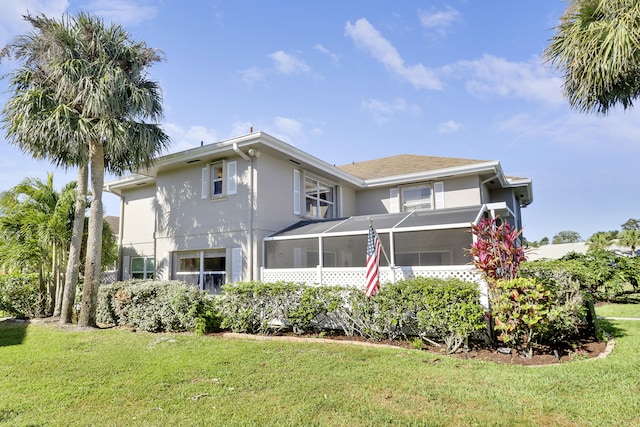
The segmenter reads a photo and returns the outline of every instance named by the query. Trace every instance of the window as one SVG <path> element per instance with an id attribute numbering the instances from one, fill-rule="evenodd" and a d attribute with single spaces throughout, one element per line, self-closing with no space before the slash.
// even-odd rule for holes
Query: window
<path id="1" fill-rule="evenodd" d="M 223 163 L 222 162 L 211 165 L 211 196 L 221 196 L 223 193 Z"/>
<path id="2" fill-rule="evenodd" d="M 131 278 L 136 279 L 154 279 L 155 263 L 155 259 L 150 257 L 131 257 Z"/>
<path id="3" fill-rule="evenodd" d="M 210 293 L 219 294 L 222 286 L 226 281 L 226 262 L 225 249 L 220 250 L 202 251 L 186 252 L 174 254 L 174 263 L 175 269 L 174 278 L 190 284 L 197 285 L 200 289 L 209 291 Z"/>
<path id="4" fill-rule="evenodd" d="M 401 198 L 403 210 L 408 212 L 409 211 L 427 209 L 432 209 L 432 193 L 430 184 L 421 184 L 417 185 L 401 187 Z"/>
<path id="5" fill-rule="evenodd" d="M 314 218 L 322 218 L 326 219 L 335 217 L 335 188 L 331 185 L 314 178 L 306 176 L 305 179 L 305 215 Z"/>
<path id="6" fill-rule="evenodd" d="M 202 199 L 213 198 L 217 198 L 237 193 L 237 161 L 221 161 L 205 166 L 202 170 Z"/>

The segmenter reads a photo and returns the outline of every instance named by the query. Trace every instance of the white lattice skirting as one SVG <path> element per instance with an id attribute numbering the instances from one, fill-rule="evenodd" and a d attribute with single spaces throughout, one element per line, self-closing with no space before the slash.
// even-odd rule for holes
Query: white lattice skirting
<path id="1" fill-rule="evenodd" d="M 303 283 L 311 285 L 331 285 L 352 286 L 364 289 L 366 278 L 366 268 L 324 268 L 319 267 L 308 269 L 261 269 L 261 282 L 276 282 L 280 281 L 294 283 Z M 414 277 L 456 278 L 465 281 L 478 283 L 481 291 L 481 303 L 487 308 L 488 300 L 487 288 L 478 271 L 470 266 L 448 266 L 444 267 L 380 267 L 380 283 L 393 283 L 397 281 Z"/>

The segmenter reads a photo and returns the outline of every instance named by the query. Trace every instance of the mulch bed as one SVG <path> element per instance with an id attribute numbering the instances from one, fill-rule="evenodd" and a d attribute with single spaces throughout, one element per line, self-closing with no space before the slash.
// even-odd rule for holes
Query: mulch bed
<path id="1" fill-rule="evenodd" d="M 495 348 L 480 342 L 471 343 L 470 348 L 466 351 L 460 350 L 454 354 L 447 354 L 445 348 L 423 344 L 422 350 L 442 356 L 449 356 L 464 359 L 489 361 L 502 364 L 509 364 L 529 366 L 538 366 L 551 365 L 598 357 L 606 352 L 608 343 L 604 341 L 598 341 L 591 337 L 583 337 L 569 343 L 560 343 L 553 346 L 535 346 L 532 358 L 521 357 L 514 348 L 507 355 Z M 339 332 L 324 334 L 297 334 L 285 331 L 274 335 L 262 336 L 239 334 L 219 333 L 214 335 L 231 336 L 239 336 L 264 340 L 279 339 L 291 341 L 339 342 L 350 343 L 357 345 L 388 346 L 416 350 L 411 341 L 397 340 L 374 340 L 359 336 L 346 336 Z"/>

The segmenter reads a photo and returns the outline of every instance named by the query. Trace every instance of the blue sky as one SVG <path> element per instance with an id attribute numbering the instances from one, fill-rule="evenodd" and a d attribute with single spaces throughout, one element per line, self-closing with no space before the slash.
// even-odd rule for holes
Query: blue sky
<path id="1" fill-rule="evenodd" d="M 640 218 L 640 193 L 638 167 L 640 155 L 640 117 L 637 110 L 615 110 L 605 117 L 581 114 L 570 110 L 562 96 L 561 77 L 542 62 L 541 56 L 567 3 L 560 0 L 515 1 L 499 0 L 486 1 L 452 0 L 385 2 L 359 1 L 264 1 L 90 0 L 86 1 L 0 0 L 0 46 L 29 29 L 20 16 L 27 11 L 57 17 L 82 10 L 121 24 L 136 39 L 163 50 L 167 59 L 150 70 L 151 79 L 159 81 L 164 91 L 164 128 L 173 140 L 170 153 L 248 133 L 250 128 L 265 131 L 323 160 L 338 165 L 398 154 L 416 154 L 500 161 L 506 174 L 533 179 L 534 202 L 523 211 L 524 236 L 535 241 L 563 230 L 577 230 L 585 239 L 597 231 L 618 229 L 628 218 Z M 45 162 L 35 162 L 8 144 L 0 133 L 0 191 L 7 190 L 26 177 L 44 177 L 53 171 L 56 187 L 75 179 L 75 171 L 57 170 Z M 119 215 L 117 198 L 105 193 L 106 214 Z M 8 100 L 5 80 L 0 81 L 0 106 Z M 0 63 L 0 74 L 10 72 L 15 63 Z"/>

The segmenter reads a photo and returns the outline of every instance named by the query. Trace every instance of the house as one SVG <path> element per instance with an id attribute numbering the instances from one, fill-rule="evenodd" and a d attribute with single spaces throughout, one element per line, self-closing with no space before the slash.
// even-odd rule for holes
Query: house
<path id="1" fill-rule="evenodd" d="M 411 155 L 400 155 L 336 167 L 261 131 L 157 158 L 152 167 L 106 184 L 104 189 L 121 197 L 121 221 L 119 233 L 120 263 L 119 274 L 122 279 L 143 278 L 180 279 L 215 293 L 226 282 L 287 280 L 315 283 L 364 284 L 367 233 L 370 223 L 377 231 L 385 248 L 381 264 L 382 282 L 417 275 L 476 277 L 464 252 L 471 244 L 470 224 L 487 215 L 499 216 L 516 227 L 521 228 L 521 209 L 532 202 L 532 183 L 530 179 L 505 176 L 499 162 Z"/>

